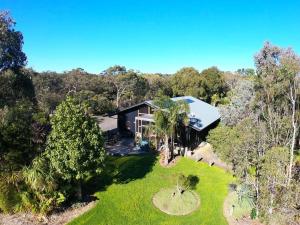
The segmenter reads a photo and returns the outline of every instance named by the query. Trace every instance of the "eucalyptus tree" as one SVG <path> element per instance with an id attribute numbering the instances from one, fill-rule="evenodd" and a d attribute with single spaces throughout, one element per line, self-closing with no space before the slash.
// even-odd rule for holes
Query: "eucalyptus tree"
<path id="1" fill-rule="evenodd" d="M 119 71 L 115 73 L 111 72 L 106 75 L 107 80 L 108 79 L 109 83 L 114 89 L 114 91 L 116 106 L 118 108 L 134 104 L 144 99 L 149 88 L 146 79 L 136 72 L 132 70 L 124 71 L 122 70 L 120 73 Z"/>
<path id="2" fill-rule="evenodd" d="M 299 134 L 299 115 L 300 103 L 299 99 L 300 91 L 299 79 L 300 67 L 300 58 L 294 53 L 292 49 L 282 49 L 267 42 L 261 50 L 255 57 L 255 62 L 257 69 L 257 99 L 259 108 L 262 108 L 261 115 L 268 125 L 268 132 L 270 135 L 270 139 L 272 142 L 272 146 L 285 146 L 289 147 L 289 163 L 287 175 L 287 184 L 291 183 L 294 159 L 294 154 L 296 143 L 296 139 Z"/>
<path id="3" fill-rule="evenodd" d="M 199 97 L 203 91 L 202 92 L 201 81 L 201 77 L 199 71 L 192 67 L 184 67 L 175 73 L 171 78 L 171 82 L 173 94 L 175 96 L 192 95 L 190 96 Z"/>
<path id="4" fill-rule="evenodd" d="M 221 119 L 223 123 L 229 126 L 234 126 L 236 125 L 244 119 L 248 117 L 253 117 L 253 108 L 252 108 L 254 104 L 255 96 L 254 82 L 248 79 L 241 79 L 236 82 L 235 86 L 227 95 L 229 102 L 228 104 L 220 105 L 218 107 L 221 115 Z"/>
<path id="5" fill-rule="evenodd" d="M 216 67 L 212 67 L 205 69 L 200 73 L 201 81 L 199 97 L 200 98 L 207 102 L 211 103 L 213 100 L 218 101 L 226 95 L 227 89 L 224 77 L 224 73 L 221 71 Z M 214 102 L 212 103 L 216 103 L 218 102 Z"/>

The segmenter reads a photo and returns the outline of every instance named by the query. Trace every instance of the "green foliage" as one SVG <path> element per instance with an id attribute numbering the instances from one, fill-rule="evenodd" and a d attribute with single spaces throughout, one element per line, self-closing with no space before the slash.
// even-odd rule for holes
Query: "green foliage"
<path id="1" fill-rule="evenodd" d="M 154 122 L 149 129 L 152 132 L 156 134 L 157 138 L 164 139 L 164 158 L 164 163 L 168 165 L 169 157 L 169 138 L 172 137 L 171 153 L 173 156 L 173 143 L 175 135 L 176 129 L 177 128 L 188 125 L 189 121 L 188 114 L 190 110 L 189 105 L 185 102 L 180 100 L 178 101 L 174 101 L 170 98 L 166 96 L 163 96 L 153 101 L 158 108 L 154 113 Z"/>
<path id="2" fill-rule="evenodd" d="M 53 171 L 49 164 L 49 162 L 45 156 L 44 153 L 42 156 L 38 157 L 35 158 L 32 163 L 31 167 L 27 168 L 24 169 L 23 174 L 25 178 L 25 182 L 29 185 L 30 189 L 37 192 L 42 192 L 49 193 L 57 189 L 58 181 L 58 180 L 55 176 Z"/>
<path id="3" fill-rule="evenodd" d="M 196 97 L 202 96 L 201 95 L 202 90 L 201 83 L 201 78 L 199 73 L 195 68 L 191 67 L 184 67 L 178 71 L 172 76 L 171 81 L 173 93 L 174 96 L 179 96 L 190 95 Z"/>
<path id="4" fill-rule="evenodd" d="M 70 195 L 72 191 L 70 186 L 67 182 L 63 182 L 59 175 L 54 170 L 50 164 L 50 160 L 46 157 L 46 153 L 43 153 L 42 155 L 34 159 L 31 166 L 24 169 L 23 174 L 26 185 L 26 192 L 22 193 L 22 205 L 23 209 L 27 210 L 29 209 L 35 212 L 45 214 L 64 203 Z"/>
<path id="5" fill-rule="evenodd" d="M 147 94 L 146 95 L 146 99 L 154 99 L 161 96 L 167 96 L 171 97 L 173 95 L 172 90 L 171 80 L 171 76 L 164 75 L 158 74 L 144 74 L 143 76 L 147 81 L 149 85 L 149 90 Z"/>
<path id="6" fill-rule="evenodd" d="M 256 219 L 257 217 L 257 211 L 254 207 L 251 211 L 250 216 L 251 219 Z"/>
<path id="7" fill-rule="evenodd" d="M 125 66 L 117 65 L 115 65 L 110 67 L 104 71 L 103 70 L 103 74 L 108 75 L 117 75 L 124 74 L 128 71 L 127 70 Z"/>
<path id="8" fill-rule="evenodd" d="M 263 130 L 258 129 L 255 125 L 252 120 L 248 118 L 239 123 L 237 126 L 233 127 L 226 126 L 221 124 L 216 128 L 210 131 L 207 139 L 210 144 L 212 144 L 214 150 L 222 160 L 232 165 L 234 171 L 237 176 L 243 179 L 247 179 L 248 175 L 256 164 L 258 160 L 255 151 L 257 148 L 257 137 L 261 136 Z"/>
<path id="9" fill-rule="evenodd" d="M 88 105 L 88 109 L 89 113 L 96 115 L 103 115 L 103 114 L 115 111 L 115 106 L 111 100 L 110 100 L 106 97 L 102 95 L 98 95 L 91 91 L 79 91 L 81 92 L 77 92 L 73 95 L 76 101 L 80 102 L 79 103 Z"/>
<path id="10" fill-rule="evenodd" d="M 213 97 L 214 97 L 215 102 L 218 96 L 217 100 L 219 101 L 214 103 L 219 103 L 217 102 L 222 100 L 219 100 L 226 95 L 227 89 L 224 78 L 223 72 L 222 72 L 216 67 L 212 67 L 207 69 L 206 69 L 201 72 L 201 86 L 200 93 L 199 97 L 205 101 L 207 102 L 211 102 Z"/>
<path id="11" fill-rule="evenodd" d="M 191 67 L 186 67 L 176 72 L 172 78 L 172 83 L 173 95 L 178 96 L 190 95 L 204 100 L 205 101 L 210 103 L 213 99 L 215 104 L 222 102 L 222 98 L 225 96 L 227 89 L 223 73 L 215 67 L 212 67 L 204 70 L 200 73 L 195 69 Z"/>
<path id="12" fill-rule="evenodd" d="M 66 94 L 68 90 L 66 90 L 66 83 L 64 79 L 66 77 L 61 74 L 51 73 L 51 72 L 39 74 L 33 71 L 29 71 L 27 72 L 31 74 L 36 94 L 36 96 L 39 108 L 45 112 L 45 113 L 49 113 L 53 112 L 58 104 L 64 99 Z"/>
<path id="13" fill-rule="evenodd" d="M 17 170 L 30 163 L 35 154 L 31 140 L 31 127 L 33 110 L 32 103 L 27 101 L 20 101 L 16 106 L 10 107 L 5 107 L 2 111 L 1 115 L 0 128 L 0 144 L 1 148 L 0 153 L 0 171 L 7 171 Z"/>
<path id="14" fill-rule="evenodd" d="M 5 181 L 3 176 L 1 176 L 0 187 L 0 211 L 2 211 L 5 213 L 12 213 L 16 211 L 16 206 L 20 201 L 17 190 L 15 189 L 14 185 L 11 184 L 6 182 Z"/>
<path id="15" fill-rule="evenodd" d="M 72 97 L 68 97 L 65 101 L 58 106 L 55 114 L 51 119 L 52 130 L 48 138 L 46 151 L 47 157 L 50 161 L 50 163 L 53 168 L 59 175 L 61 177 L 66 180 L 80 180 L 86 178 L 92 173 L 97 173 L 102 170 L 105 154 L 103 146 L 103 140 L 101 131 L 97 124 L 89 115 L 85 113 L 85 108 L 81 105 L 76 103 Z"/>
<path id="16" fill-rule="evenodd" d="M 20 70 L 6 70 L 1 72 L 0 73 L 0 108 L 3 108 L 5 106 L 14 106 L 18 101 L 27 100 L 33 102 L 35 101 L 35 94 L 33 84 L 30 78 L 30 75 L 25 72 L 26 71 Z"/>
<path id="17" fill-rule="evenodd" d="M 284 196 L 288 191 L 286 185 L 286 169 L 289 162 L 289 158 L 288 149 L 284 147 L 274 147 L 269 150 L 265 153 L 263 160 L 261 172 L 261 177 L 260 181 L 261 181 L 260 193 L 261 197 L 257 200 L 261 211 L 261 213 L 265 220 L 269 220 L 271 216 L 274 212 L 276 207 L 280 207 L 280 196 Z M 289 199 L 291 205 L 294 200 Z"/>
<path id="18" fill-rule="evenodd" d="M 241 76 L 249 77 L 253 77 L 257 74 L 255 74 L 255 70 L 251 68 L 240 68 L 242 69 L 238 69 L 236 72 Z"/>
<path id="19" fill-rule="evenodd" d="M 26 63 L 26 56 L 22 51 L 23 40 L 23 36 L 21 32 L 15 30 L 14 28 L 15 24 L 14 20 L 10 17 L 9 13 L 5 11 L 0 11 L 0 71 L 11 68 L 12 69 L 18 68 L 24 66 Z"/>
<path id="20" fill-rule="evenodd" d="M 120 73 L 117 73 L 117 75 L 110 75 L 110 73 L 107 77 L 109 81 L 109 85 L 113 87 L 113 92 L 115 96 L 116 101 L 116 105 L 118 108 L 121 107 L 125 107 L 141 101 L 144 100 L 144 96 L 145 96 L 149 89 L 149 86 L 147 80 L 142 76 L 136 72 L 132 70 L 128 70 L 128 71 Z"/>

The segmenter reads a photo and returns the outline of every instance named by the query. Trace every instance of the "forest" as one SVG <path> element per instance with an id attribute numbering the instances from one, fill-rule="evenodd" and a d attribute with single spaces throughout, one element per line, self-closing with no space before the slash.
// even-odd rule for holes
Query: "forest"
<path id="1" fill-rule="evenodd" d="M 46 214 L 59 207 L 67 205 L 76 200 L 82 200 L 85 196 L 84 183 L 88 178 L 110 171 L 109 162 L 105 152 L 103 134 L 93 119 L 93 115 L 111 115 L 126 107 L 151 99 L 188 95 L 193 96 L 217 107 L 221 114 L 221 120 L 217 128 L 210 131 L 207 140 L 213 147 L 217 155 L 225 162 L 232 165 L 234 175 L 253 204 L 252 216 L 268 224 L 276 221 L 280 224 L 297 224 L 300 220 L 300 134 L 299 130 L 300 118 L 300 56 L 290 48 L 282 48 L 267 42 L 257 52 L 254 57 L 255 69 L 243 68 L 233 72 L 220 70 L 215 66 L 199 71 L 192 67 L 183 67 L 173 74 L 145 73 L 119 65 L 114 65 L 96 74 L 90 74 L 80 67 L 61 73 L 52 71 L 38 72 L 26 67 L 27 59 L 22 49 L 23 37 L 21 32 L 15 30 L 15 23 L 7 12 L 0 12 L 0 211 L 7 213 L 30 211 L 36 213 Z"/>

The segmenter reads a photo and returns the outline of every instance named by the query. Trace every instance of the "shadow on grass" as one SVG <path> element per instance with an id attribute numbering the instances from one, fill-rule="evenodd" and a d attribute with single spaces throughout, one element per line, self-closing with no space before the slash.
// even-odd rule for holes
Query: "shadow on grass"
<path id="1" fill-rule="evenodd" d="M 198 176 L 193 175 L 189 175 L 187 178 L 189 183 L 189 185 L 192 190 L 196 189 L 196 187 L 200 180 Z"/>
<path id="2" fill-rule="evenodd" d="M 181 173 L 176 173 L 171 176 L 171 181 L 176 187 L 179 184 L 187 189 L 194 190 L 195 190 L 197 186 L 200 181 L 200 178 L 198 176 L 194 175 L 190 175 L 186 176 Z"/>
<path id="3" fill-rule="evenodd" d="M 156 160 L 156 155 L 152 154 L 146 154 L 142 155 L 129 156 L 117 157 L 110 157 L 107 159 L 107 163 L 103 173 L 97 176 L 92 177 L 85 183 L 83 187 L 85 194 L 89 195 L 94 193 L 98 191 L 105 191 L 107 187 L 113 183 L 127 183 L 134 180 L 143 178 L 147 173 L 151 172 Z"/>

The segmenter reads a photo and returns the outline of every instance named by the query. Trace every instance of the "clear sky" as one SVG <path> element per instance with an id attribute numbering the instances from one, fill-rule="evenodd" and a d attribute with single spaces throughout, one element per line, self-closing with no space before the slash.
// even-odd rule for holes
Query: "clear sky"
<path id="1" fill-rule="evenodd" d="M 62 71 L 80 67 L 89 72 L 99 73 L 108 67 L 117 64 L 145 72 L 153 72 L 172 73 L 184 66 L 192 66 L 200 70 L 212 66 L 217 66 L 223 70 L 234 70 L 244 67 L 253 67 L 253 56 L 262 46 L 266 40 L 283 47 L 291 47 L 300 54 L 300 1 L 253 0 L 249 1 L 238 0 L 234 1 L 225 1 L 153 0 L 100 0 L 96 1 L 86 0 L 0 0 L 0 9 L 9 10 L 17 22 L 17 29 L 23 32 L 25 44 L 24 50 L 28 58 L 28 66 L 38 71 L 49 70 Z"/>

